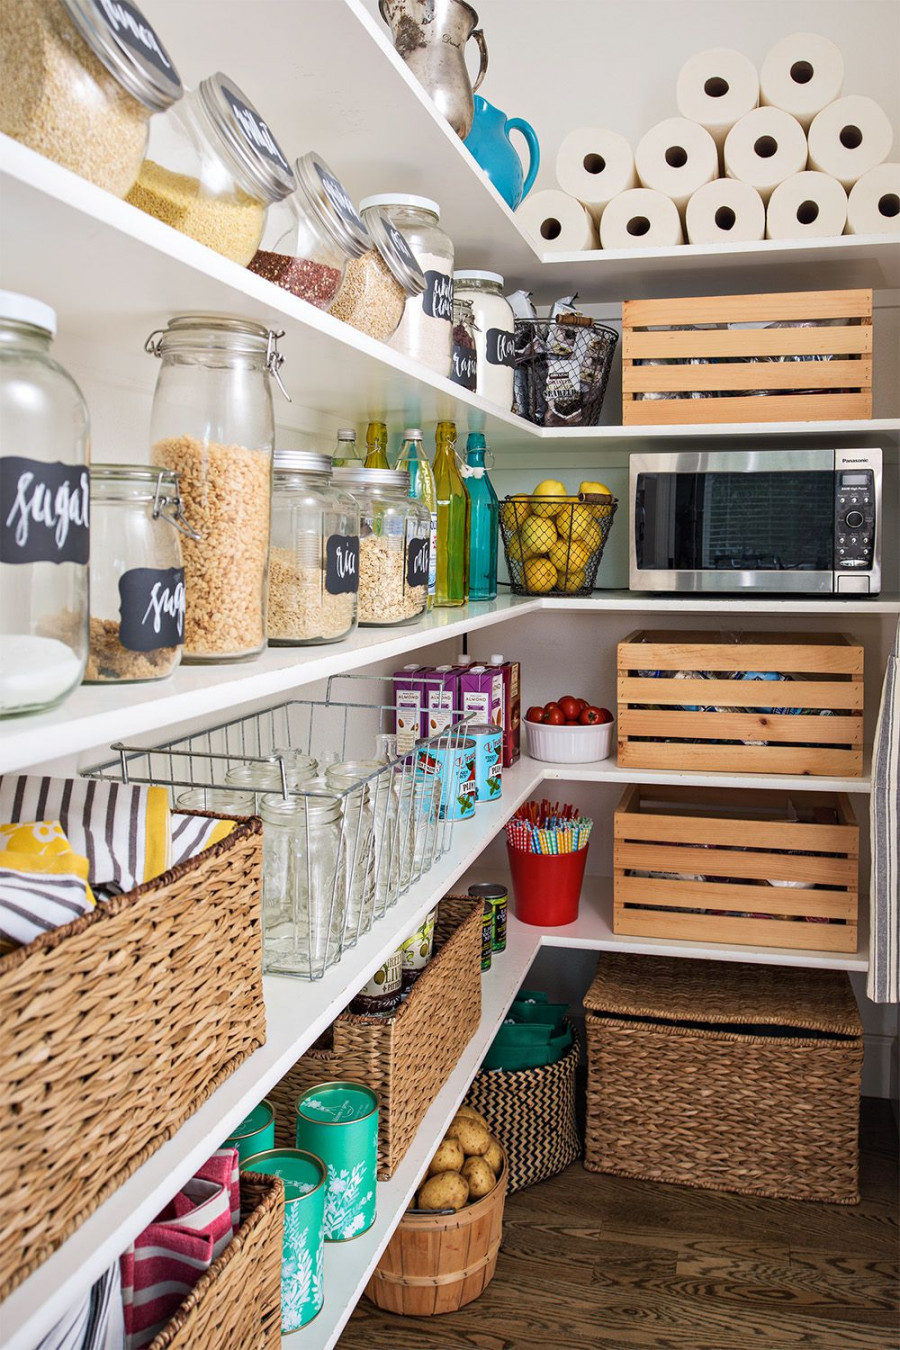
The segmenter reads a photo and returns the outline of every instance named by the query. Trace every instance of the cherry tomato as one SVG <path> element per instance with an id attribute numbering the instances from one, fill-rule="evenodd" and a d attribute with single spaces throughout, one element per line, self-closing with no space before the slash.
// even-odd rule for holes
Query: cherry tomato
<path id="1" fill-rule="evenodd" d="M 545 715 L 552 711 L 561 711 L 559 702 L 551 701 L 544 705 L 544 709 Z"/>
<path id="2" fill-rule="evenodd" d="M 560 708 L 556 707 L 545 711 L 544 723 L 550 725 L 564 725 L 566 720 Z"/>
<path id="3" fill-rule="evenodd" d="M 578 718 L 574 718 L 572 719 L 566 719 L 565 726 L 579 726 L 580 724 Z"/>
<path id="4" fill-rule="evenodd" d="M 559 707 L 562 710 L 567 721 L 577 719 L 580 713 L 580 701 L 571 695 L 567 695 L 559 700 Z"/>
<path id="5" fill-rule="evenodd" d="M 586 700 L 582 698 L 576 700 L 578 704 L 578 716 L 582 712 L 589 706 L 590 706 Z"/>
<path id="6" fill-rule="evenodd" d="M 600 709 L 593 706 L 588 706 L 580 715 L 579 721 L 581 725 L 589 726 L 600 724 L 602 720 Z"/>
<path id="7" fill-rule="evenodd" d="M 543 706 L 539 705 L 535 705 L 528 708 L 526 715 L 526 720 L 530 722 L 543 723 L 545 714 L 545 710 Z"/>

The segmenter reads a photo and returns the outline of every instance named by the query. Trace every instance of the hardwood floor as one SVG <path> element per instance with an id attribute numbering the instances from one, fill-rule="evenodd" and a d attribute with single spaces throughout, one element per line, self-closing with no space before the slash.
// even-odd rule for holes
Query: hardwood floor
<path id="1" fill-rule="evenodd" d="M 852 1207 L 756 1199 L 587 1173 L 578 1162 L 558 1177 L 507 1199 L 504 1238 L 495 1278 L 481 1298 L 459 1312 L 425 1320 L 384 1315 L 363 1299 L 338 1344 L 341 1350 L 605 1350 L 898 1350 L 898 1143 L 889 1104 L 868 1099 L 863 1105 L 861 1205 Z"/>

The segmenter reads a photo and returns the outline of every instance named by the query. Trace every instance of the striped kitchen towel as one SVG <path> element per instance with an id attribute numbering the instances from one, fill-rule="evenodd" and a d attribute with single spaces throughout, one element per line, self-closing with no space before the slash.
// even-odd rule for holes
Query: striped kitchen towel
<path id="1" fill-rule="evenodd" d="M 30 943 L 38 937 L 71 922 L 92 910 L 94 901 L 87 883 L 88 860 L 72 852 L 50 855 L 39 855 L 7 850 L 0 852 L 0 952 Z"/>
<path id="2" fill-rule="evenodd" d="M 874 742 L 870 807 L 870 840 L 871 850 L 869 962 L 866 995 L 875 1003 L 892 1003 L 900 1001 L 900 625 L 899 621 L 893 651 L 888 660 Z"/>
<path id="3" fill-rule="evenodd" d="M 105 1271 L 85 1297 L 67 1313 L 41 1341 L 35 1350 L 125 1350 L 125 1337 L 119 1266 L 118 1260 Z"/>
<path id="4" fill-rule="evenodd" d="M 58 821 L 75 853 L 88 857 L 90 881 L 98 886 L 111 884 L 125 891 L 166 871 L 170 851 L 168 791 L 161 787 L 147 787 L 89 779 L 63 779 L 30 775 L 6 775 L 0 779 L 0 822 Z"/>
<path id="5" fill-rule="evenodd" d="M 232 833 L 236 826 L 236 822 L 232 820 L 211 820 L 204 816 L 197 816 L 174 812 L 171 817 L 171 829 L 172 847 L 171 866 L 188 861 Z"/>

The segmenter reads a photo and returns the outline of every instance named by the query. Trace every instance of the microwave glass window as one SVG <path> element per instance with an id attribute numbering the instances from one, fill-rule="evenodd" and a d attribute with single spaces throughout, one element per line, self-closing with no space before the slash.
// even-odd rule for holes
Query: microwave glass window
<path id="1" fill-rule="evenodd" d="M 643 569 L 680 570 L 832 571 L 835 514 L 834 475 L 832 471 L 787 472 L 641 474 L 638 482 L 636 536 L 637 564 Z"/>

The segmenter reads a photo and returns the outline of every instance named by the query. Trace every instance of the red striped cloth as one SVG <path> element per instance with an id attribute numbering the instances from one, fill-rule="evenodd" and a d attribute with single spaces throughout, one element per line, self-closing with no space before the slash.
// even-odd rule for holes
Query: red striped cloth
<path id="1" fill-rule="evenodd" d="M 204 1272 L 226 1247 L 240 1223 L 239 1170 L 237 1149 L 219 1149 L 121 1256 L 121 1268 L 126 1350 L 143 1350 L 167 1323 Z"/>

